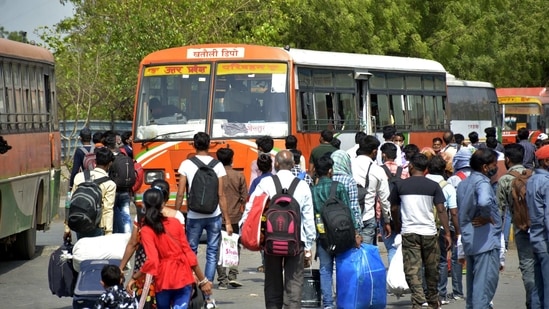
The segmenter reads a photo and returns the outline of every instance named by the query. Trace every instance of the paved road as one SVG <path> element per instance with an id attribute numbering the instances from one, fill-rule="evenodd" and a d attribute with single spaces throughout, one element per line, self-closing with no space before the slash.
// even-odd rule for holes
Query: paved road
<path id="1" fill-rule="evenodd" d="M 48 287 L 47 271 L 49 256 L 61 243 L 62 227 L 62 220 L 56 220 L 52 226 L 51 230 L 46 232 L 38 232 L 38 240 L 37 256 L 32 261 L 0 261 L 0 308 L 26 308 L 67 309 L 71 308 L 72 298 L 59 298 L 51 294 Z M 240 273 L 238 280 L 243 283 L 243 287 L 237 289 L 219 290 L 214 290 L 214 297 L 217 301 L 219 307 L 223 309 L 239 309 L 245 307 L 249 309 L 264 308 L 263 295 L 263 274 L 256 271 L 256 267 L 261 264 L 259 253 L 242 250 Z M 520 272 L 518 268 L 518 258 L 515 250 L 511 249 L 507 255 L 507 266 L 505 271 L 501 274 L 497 292 L 494 302 L 497 309 L 524 308 L 524 292 Z M 393 295 L 388 297 L 388 309 L 405 308 L 412 306 L 408 295 L 397 300 Z M 444 306 L 443 308 L 450 309 L 464 308 L 464 300 Z M 199 249 L 199 258 L 203 265 L 205 248 L 202 244 Z M 318 268 L 318 263 L 312 266 Z M 386 260 L 385 253 L 381 253 Z M 384 251 L 383 247 L 379 248 Z"/>

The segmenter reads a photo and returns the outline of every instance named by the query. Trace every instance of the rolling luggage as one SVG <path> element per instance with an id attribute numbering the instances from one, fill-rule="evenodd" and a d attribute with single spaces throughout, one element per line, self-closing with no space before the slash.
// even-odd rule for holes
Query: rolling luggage
<path id="1" fill-rule="evenodd" d="M 72 258 L 71 257 L 73 245 L 69 242 L 65 242 L 62 246 L 53 252 L 50 257 L 48 268 L 48 279 L 50 291 L 59 297 L 72 297 L 78 273 L 73 268 Z"/>
<path id="2" fill-rule="evenodd" d="M 79 271 L 74 291 L 73 302 L 73 309 L 79 309 L 92 308 L 100 296 L 105 290 L 100 282 L 101 278 L 101 271 L 104 266 L 110 264 L 118 266 L 122 262 L 118 259 L 99 259 L 97 260 L 85 260 L 81 262 L 80 267 L 80 273 Z"/>

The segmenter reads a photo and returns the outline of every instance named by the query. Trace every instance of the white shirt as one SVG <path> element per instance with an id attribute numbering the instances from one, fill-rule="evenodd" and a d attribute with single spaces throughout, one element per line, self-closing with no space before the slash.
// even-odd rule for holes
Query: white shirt
<path id="1" fill-rule="evenodd" d="M 301 180 L 296 188 L 293 196 L 301 207 L 301 239 L 304 243 L 305 250 L 310 250 L 316 237 L 316 231 L 314 219 L 314 213 L 312 199 L 312 195 L 309 186 L 305 181 Z M 239 224 L 241 225 L 245 221 L 252 206 L 255 197 L 265 193 L 267 193 L 271 199 L 277 192 L 272 177 L 264 177 L 259 183 L 247 202 L 245 211 Z M 295 177 L 290 170 L 279 170 L 277 174 L 283 188 L 288 188 Z"/>
<path id="2" fill-rule="evenodd" d="M 182 162 L 179 168 L 178 172 L 182 175 L 186 176 L 187 180 L 188 192 L 190 192 L 193 179 L 198 169 L 197 165 L 189 159 Z M 220 215 L 221 211 L 219 205 L 218 205 L 216 210 L 211 214 L 201 214 L 188 209 L 187 218 L 193 219 L 212 218 Z M 218 178 L 226 176 L 226 171 L 221 162 L 217 163 L 213 168 Z M 209 164 L 213 157 L 206 155 L 196 155 L 197 158 L 201 160 L 205 164 Z"/>
<path id="3" fill-rule="evenodd" d="M 365 199 L 365 206 L 362 215 L 362 220 L 365 221 L 375 217 L 375 212 L 376 196 L 378 197 L 382 208 L 382 214 L 385 222 L 390 222 L 390 203 L 388 199 L 390 194 L 387 176 L 383 168 L 378 165 L 368 156 L 364 155 L 359 155 L 352 162 L 352 167 L 353 177 L 358 184 L 365 186 L 367 172 L 369 176 L 369 185 L 367 189 L 367 193 Z M 369 174 L 368 169 L 371 163 Z"/>
<path id="4" fill-rule="evenodd" d="M 353 159 L 357 157 L 356 151 L 358 150 L 359 146 L 359 144 L 355 144 L 355 145 L 346 151 L 351 159 Z"/>

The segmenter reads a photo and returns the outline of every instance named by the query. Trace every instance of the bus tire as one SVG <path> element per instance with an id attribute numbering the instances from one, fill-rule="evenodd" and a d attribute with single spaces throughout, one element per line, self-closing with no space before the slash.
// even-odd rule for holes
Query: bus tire
<path id="1" fill-rule="evenodd" d="M 35 254 L 36 248 L 36 227 L 34 226 L 27 230 L 21 232 L 16 235 L 16 239 L 14 245 L 14 250 L 16 257 L 20 259 L 29 260 L 33 258 Z"/>

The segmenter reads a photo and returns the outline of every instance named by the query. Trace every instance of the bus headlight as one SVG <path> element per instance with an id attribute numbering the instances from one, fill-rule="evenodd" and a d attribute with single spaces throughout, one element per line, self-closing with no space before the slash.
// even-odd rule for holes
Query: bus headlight
<path id="1" fill-rule="evenodd" d="M 147 184 L 151 184 L 154 180 L 159 179 L 164 179 L 164 171 L 160 170 L 148 170 L 150 171 L 145 171 L 144 180 L 145 183 Z"/>

